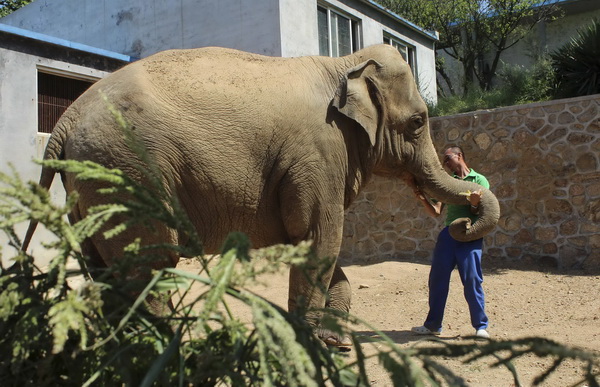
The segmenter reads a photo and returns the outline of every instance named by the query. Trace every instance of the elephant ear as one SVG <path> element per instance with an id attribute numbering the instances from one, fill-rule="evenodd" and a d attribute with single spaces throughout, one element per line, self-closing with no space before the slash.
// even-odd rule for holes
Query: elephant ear
<path id="1" fill-rule="evenodd" d="M 333 105 L 339 112 L 352 119 L 362 126 L 368 135 L 371 145 L 375 145 L 379 119 L 378 103 L 375 99 L 377 93 L 376 86 L 369 77 L 375 70 L 381 66 L 377 61 L 370 59 L 348 70 L 337 89 L 333 101 Z"/>

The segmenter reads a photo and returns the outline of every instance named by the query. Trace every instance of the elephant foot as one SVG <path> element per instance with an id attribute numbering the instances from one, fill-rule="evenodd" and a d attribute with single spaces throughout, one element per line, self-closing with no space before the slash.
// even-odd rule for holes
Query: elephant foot
<path id="1" fill-rule="evenodd" d="M 317 328 L 316 331 L 318 338 L 329 347 L 347 348 L 349 350 L 353 343 L 349 335 L 344 335 L 342 336 L 336 333 L 326 329 L 322 328 Z"/>

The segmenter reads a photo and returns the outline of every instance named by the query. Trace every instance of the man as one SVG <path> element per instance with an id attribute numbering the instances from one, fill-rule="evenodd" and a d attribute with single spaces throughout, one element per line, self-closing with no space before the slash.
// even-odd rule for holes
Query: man
<path id="1" fill-rule="evenodd" d="M 453 239 L 449 234 L 448 227 L 454 220 L 464 217 L 470 217 L 474 222 L 477 217 L 482 190 L 478 190 L 467 196 L 469 204 L 463 205 L 447 205 L 447 215 L 444 229 L 439 234 L 432 260 L 429 279 L 429 312 L 423 326 L 411 328 L 413 333 L 424 335 L 440 335 L 442 328 L 442 322 L 449 289 L 450 278 L 454 267 L 457 267 L 464 287 L 464 295 L 469 307 L 471 322 L 478 337 L 489 338 L 488 328 L 488 318 L 485 312 L 484 292 L 482 286 L 483 279 L 481 267 L 481 262 L 483 239 L 467 242 L 460 242 Z M 451 146 L 444 152 L 443 165 L 452 172 L 454 177 L 467 181 L 473 182 L 489 189 L 489 182 L 484 176 L 469 168 L 466 162 L 464 152 L 459 146 Z M 426 198 L 413 181 L 409 183 L 429 214 L 436 217 L 441 214 L 444 204 L 439 202 L 432 202 Z"/>

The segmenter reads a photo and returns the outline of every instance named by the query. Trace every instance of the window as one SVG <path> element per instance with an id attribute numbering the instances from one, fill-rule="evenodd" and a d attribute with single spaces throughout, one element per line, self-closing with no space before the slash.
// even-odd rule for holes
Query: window
<path id="1" fill-rule="evenodd" d="M 325 56 L 337 57 L 350 54 L 360 49 L 362 45 L 361 39 L 360 22 L 326 7 L 318 6 L 318 23 L 319 45 L 319 54 Z"/>
<path id="2" fill-rule="evenodd" d="M 400 52 L 402 56 L 410 66 L 414 75 L 415 71 L 415 62 L 414 47 L 407 44 L 400 40 L 389 35 L 384 35 L 383 42 L 386 44 L 392 45 L 394 47 Z"/>
<path id="3" fill-rule="evenodd" d="M 70 105 L 76 99 L 94 83 L 92 81 L 80 80 L 42 72 L 38 72 L 38 132 L 45 133 L 52 133 L 53 128 L 62 114 Z"/>

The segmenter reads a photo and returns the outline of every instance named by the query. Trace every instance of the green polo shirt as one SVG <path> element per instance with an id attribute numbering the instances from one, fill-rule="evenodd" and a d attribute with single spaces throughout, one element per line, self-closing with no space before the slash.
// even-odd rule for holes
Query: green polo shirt
<path id="1" fill-rule="evenodd" d="M 456 205 L 448 204 L 447 207 L 447 213 L 445 225 L 447 226 L 451 224 L 455 219 L 467 217 L 473 221 L 477 220 L 478 216 L 472 213 L 471 214 L 470 205 Z M 490 186 L 488 181 L 485 176 L 478 173 L 472 169 L 470 169 L 470 173 L 462 180 L 476 183 L 488 189 Z M 457 175 L 453 175 L 453 177 L 460 179 Z"/>

